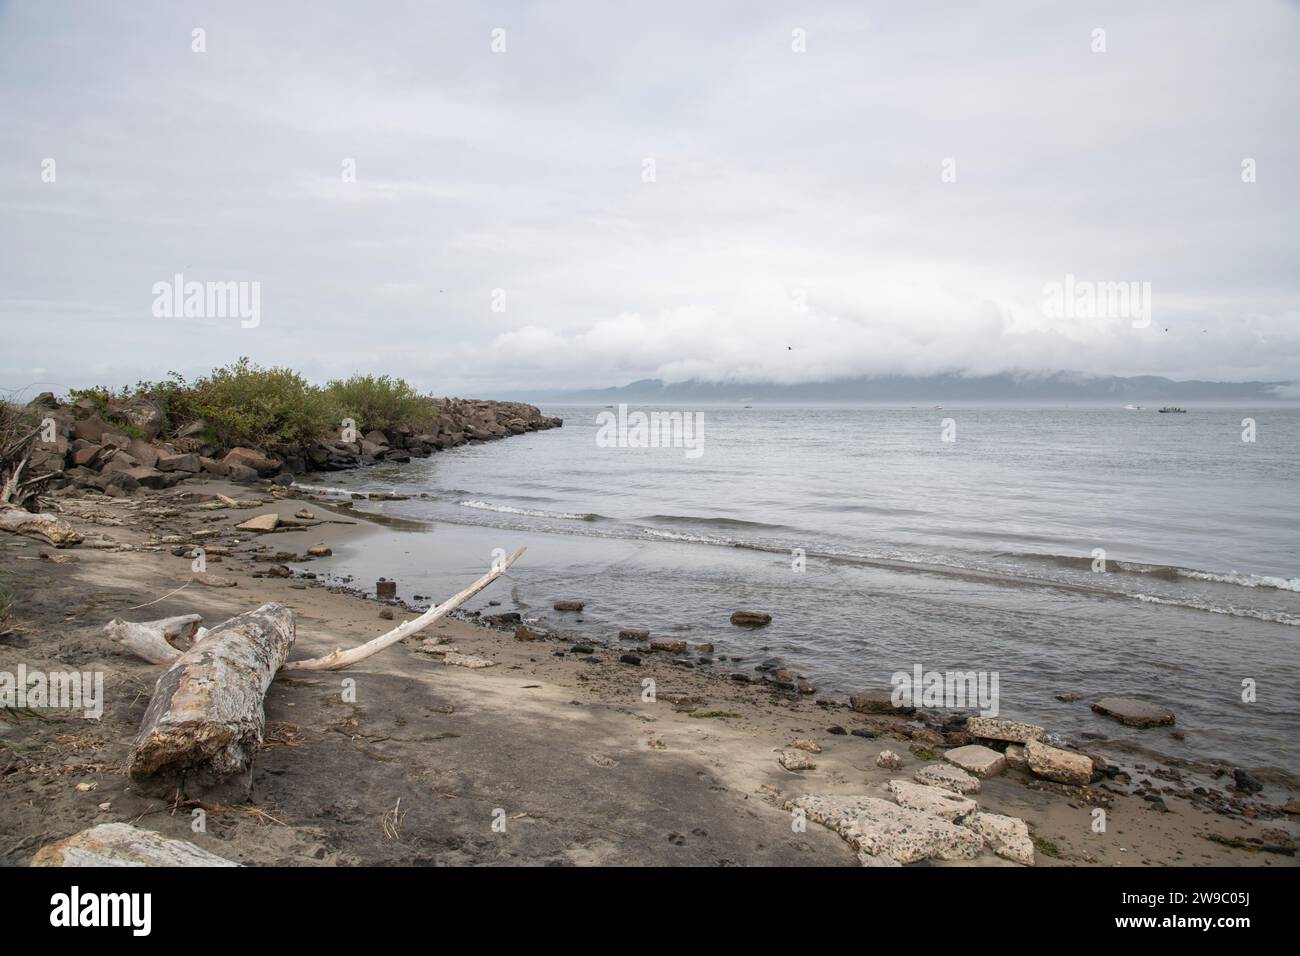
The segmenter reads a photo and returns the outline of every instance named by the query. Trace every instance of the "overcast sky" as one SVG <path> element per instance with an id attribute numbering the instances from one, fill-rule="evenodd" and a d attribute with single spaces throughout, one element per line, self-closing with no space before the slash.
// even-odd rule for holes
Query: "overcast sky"
<path id="1" fill-rule="evenodd" d="M 642 377 L 807 381 L 876 372 L 1056 370 L 1241 380 L 1300 379 L 1300 9 L 1290 2 L 759 2 L 167 3 L 0 1 L 0 386 L 120 383 L 206 369 L 245 354 L 264 364 L 291 364 L 317 380 L 358 371 L 394 372 L 440 394 L 619 384 Z M 153 285 L 179 273 L 192 282 L 259 282 L 260 324 L 247 329 L 235 318 L 155 317 Z M 1121 316 L 1044 314 L 1045 283 L 1149 281 L 1153 321 L 1143 329 Z M 1245 159 L 1254 160 L 1256 182 L 1242 182 Z"/>

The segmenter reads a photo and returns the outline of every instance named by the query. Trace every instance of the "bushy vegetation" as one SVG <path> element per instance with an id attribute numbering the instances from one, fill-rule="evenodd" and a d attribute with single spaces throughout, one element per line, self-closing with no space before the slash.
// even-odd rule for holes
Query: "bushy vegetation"
<path id="1" fill-rule="evenodd" d="M 355 375 L 345 380 L 333 380 L 327 384 L 325 391 L 338 408 L 345 409 L 362 431 L 374 428 L 384 430 L 405 425 L 419 432 L 428 428 L 437 420 L 438 408 L 428 396 L 422 395 L 402 379 L 388 376 Z"/>
<path id="2" fill-rule="evenodd" d="M 162 382 L 139 382 L 134 388 L 75 390 L 72 400 L 89 399 L 98 406 L 102 416 L 130 435 L 135 430 L 122 410 L 136 399 L 147 399 L 159 405 L 165 417 L 164 436 L 170 437 L 192 422 L 204 422 L 203 440 L 222 447 L 298 444 L 323 437 L 339 429 L 344 419 L 352 418 L 360 431 L 407 425 L 416 430 L 428 428 L 437 418 L 437 406 L 402 379 L 388 376 L 358 376 L 330 382 L 326 387 L 314 386 L 296 371 L 282 367 L 261 367 L 245 357 L 190 382 L 174 371 Z"/>

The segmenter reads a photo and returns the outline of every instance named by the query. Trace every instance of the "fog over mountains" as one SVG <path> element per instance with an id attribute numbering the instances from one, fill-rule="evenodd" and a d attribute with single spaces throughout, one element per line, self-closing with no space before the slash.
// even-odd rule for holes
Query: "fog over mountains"
<path id="1" fill-rule="evenodd" d="M 509 397 L 529 401 L 589 403 L 635 402 L 640 403 L 705 403 L 738 402 L 788 403 L 815 402 L 1075 402 L 1124 404 L 1300 402 L 1300 388 L 1295 383 L 1179 381 L 1157 376 L 1093 376 L 1062 372 L 1039 375 L 1002 374 L 982 376 L 949 374 L 914 377 L 893 375 L 849 378 L 836 381 L 792 384 L 688 381 L 668 384 L 658 379 L 644 379 L 618 387 L 564 391 L 539 390 L 514 393 Z"/>

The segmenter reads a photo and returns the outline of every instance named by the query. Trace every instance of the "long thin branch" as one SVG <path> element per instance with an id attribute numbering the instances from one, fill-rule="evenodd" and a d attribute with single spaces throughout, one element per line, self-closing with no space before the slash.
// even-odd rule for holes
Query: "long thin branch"
<path id="1" fill-rule="evenodd" d="M 423 629 L 435 621 L 443 617 L 489 585 L 508 569 L 525 551 L 527 547 L 520 547 L 516 552 L 471 585 L 441 604 L 427 611 L 419 617 L 404 623 L 391 631 L 364 644 L 348 649 L 336 650 L 323 657 L 300 661 L 290 661 L 281 666 L 281 671 L 318 670 L 337 670 L 356 663 Z"/>

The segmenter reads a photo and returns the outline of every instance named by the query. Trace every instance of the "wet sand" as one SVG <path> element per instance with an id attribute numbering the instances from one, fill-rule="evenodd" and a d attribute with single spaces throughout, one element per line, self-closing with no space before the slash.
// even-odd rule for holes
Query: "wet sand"
<path id="1" fill-rule="evenodd" d="M 66 552 L 7 535 L 0 539 L 0 565 L 16 598 L 13 617 L 0 628 L 0 669 L 103 670 L 106 712 L 98 722 L 58 712 L 4 712 L 0 719 L 0 863 L 24 866 L 41 845 L 100 822 L 133 822 L 247 864 L 312 865 L 436 864 L 857 865 L 855 852 L 832 831 L 812 823 L 797 833 L 781 803 L 798 794 L 866 794 L 889 799 L 886 785 L 932 761 L 902 723 L 873 739 L 828 730 L 881 729 L 879 720 L 856 714 L 839 701 L 785 695 L 651 653 L 636 667 L 618 661 L 632 647 L 614 636 L 588 654 L 564 640 L 527 641 L 461 620 L 444 621 L 346 671 L 305 673 L 277 680 L 266 697 L 268 737 L 254 767 L 251 803 L 207 806 L 207 832 L 192 832 L 192 807 L 140 794 L 121 770 L 159 670 L 115 646 L 99 630 L 113 616 L 138 621 L 197 611 L 209 626 L 268 601 L 283 601 L 297 613 L 296 659 L 373 639 L 416 613 L 302 579 L 264 576 L 273 563 L 252 561 L 254 554 L 343 546 L 384 528 L 313 501 L 216 483 L 189 482 L 170 491 L 129 500 L 80 499 L 68 505 L 68 519 L 91 539 L 103 534 L 129 551 L 84 545 Z M 1152 787 L 1168 789 L 1161 806 L 1132 792 L 1136 787 L 1109 781 L 1086 789 L 1057 787 L 1013 769 L 986 781 L 975 798 L 983 809 L 1024 818 L 1036 840 L 1035 865 L 1295 865 L 1295 857 L 1260 850 L 1296 833 L 1296 817 L 1280 811 L 1289 794 L 1274 784 L 1255 798 L 1226 794 L 1248 812 L 1217 813 L 1154 767 Z M 190 559 L 169 553 L 196 530 L 220 531 L 211 541 L 234 548 L 206 573 L 237 581 L 237 587 L 213 588 L 190 582 Z M 340 523 L 260 536 L 233 532 L 233 524 L 272 510 L 287 516 L 304 507 Z M 798 738 L 816 742 L 815 769 L 792 772 L 778 764 L 778 754 Z M 266 502 L 255 510 L 208 510 L 196 497 L 217 492 Z M 495 665 L 473 668 L 445 664 L 439 652 L 449 648 Z M 499 581 L 474 601 L 480 609 L 508 594 L 509 581 Z M 874 759 L 887 748 L 905 760 L 897 772 L 877 768 Z M 977 860 L 942 865 L 1015 865 L 986 851 Z M 1107 831 L 1094 833 L 1092 808 L 1107 807 Z M 313 573 L 328 570 L 329 558 L 293 566 Z M 654 702 L 642 698 L 646 679 L 654 681 Z"/>

